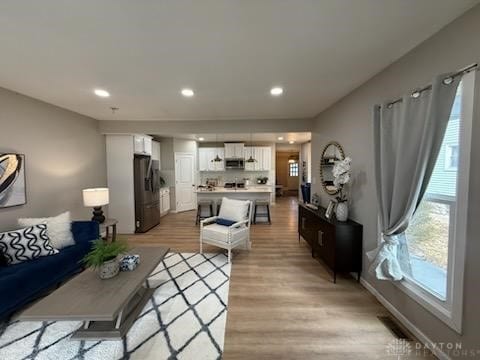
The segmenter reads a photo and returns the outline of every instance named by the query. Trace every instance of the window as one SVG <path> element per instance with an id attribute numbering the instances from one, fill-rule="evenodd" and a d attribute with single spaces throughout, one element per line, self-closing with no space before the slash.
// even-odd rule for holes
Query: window
<path id="1" fill-rule="evenodd" d="M 405 234 L 406 242 L 410 258 L 409 269 L 404 269 L 406 273 L 405 279 L 397 284 L 404 291 L 459 333 L 461 328 L 463 285 L 463 271 L 465 255 L 466 229 L 471 132 L 473 104 L 473 91 L 474 73 L 465 75 L 458 90 L 438 157 L 426 192 Z"/>
<path id="2" fill-rule="evenodd" d="M 292 177 L 298 177 L 299 173 L 298 161 L 293 163 L 289 163 L 289 176 Z"/>
<path id="3" fill-rule="evenodd" d="M 448 171 L 456 171 L 458 168 L 458 164 L 459 148 L 458 144 L 447 144 L 445 150 L 445 170 Z"/>

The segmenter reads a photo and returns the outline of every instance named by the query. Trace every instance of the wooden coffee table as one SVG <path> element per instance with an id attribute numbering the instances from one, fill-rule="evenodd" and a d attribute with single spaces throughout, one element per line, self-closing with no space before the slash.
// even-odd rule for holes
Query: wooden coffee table
<path id="1" fill-rule="evenodd" d="M 155 290 L 149 289 L 146 285 L 147 278 L 168 253 L 169 249 L 162 247 L 138 247 L 128 252 L 140 255 L 140 263 L 134 271 L 120 272 L 116 277 L 102 281 L 96 272 L 89 268 L 69 281 L 49 295 L 37 302 L 20 314 L 19 319 L 26 321 L 84 321 L 84 325 L 73 335 L 71 339 L 90 339 L 117 340 L 125 335 Z"/>

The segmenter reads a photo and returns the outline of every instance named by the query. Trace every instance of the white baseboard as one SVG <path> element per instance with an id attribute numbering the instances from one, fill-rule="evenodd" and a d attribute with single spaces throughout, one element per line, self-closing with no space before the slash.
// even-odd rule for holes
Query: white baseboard
<path id="1" fill-rule="evenodd" d="M 401 313 L 387 300 L 370 284 L 361 276 L 360 282 L 371 294 L 375 296 L 380 303 L 388 310 L 392 313 L 393 316 L 415 336 L 419 341 L 427 346 L 433 353 L 437 357 L 441 360 L 452 360 L 449 356 L 439 348 L 434 346 L 436 344 L 429 339 L 426 335 L 411 322 Z"/>

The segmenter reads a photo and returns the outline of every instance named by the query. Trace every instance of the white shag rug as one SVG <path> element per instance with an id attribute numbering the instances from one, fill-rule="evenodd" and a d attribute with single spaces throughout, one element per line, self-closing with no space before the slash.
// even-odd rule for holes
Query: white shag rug
<path id="1" fill-rule="evenodd" d="M 90 341 L 70 340 L 70 336 L 81 326 L 82 322 L 60 322 L 56 321 L 38 322 L 25 322 L 14 320 L 7 324 L 0 324 L 0 360 L 42 360 L 46 359 L 65 360 L 69 359 L 90 360 L 129 359 L 153 360 L 168 359 L 221 359 L 223 350 L 228 298 L 230 271 L 231 269 L 224 254 L 169 253 L 149 278 L 149 286 L 157 290 L 123 340 L 113 341 Z"/>

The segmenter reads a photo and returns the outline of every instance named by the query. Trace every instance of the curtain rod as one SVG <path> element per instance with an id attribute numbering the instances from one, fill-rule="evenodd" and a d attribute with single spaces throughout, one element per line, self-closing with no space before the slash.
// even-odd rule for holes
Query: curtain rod
<path id="1" fill-rule="evenodd" d="M 478 65 L 479 64 L 475 63 L 470 65 L 469 65 L 461 69 L 449 76 L 442 80 L 445 85 L 447 85 L 451 84 L 455 78 L 459 76 L 463 76 L 465 74 L 478 69 Z M 422 88 L 414 90 L 411 95 L 411 97 L 416 98 L 418 98 L 422 92 L 432 89 L 432 85 L 429 85 Z M 403 98 L 399 98 L 393 101 L 392 101 L 387 104 L 387 108 L 390 108 L 395 104 L 403 101 Z"/>

